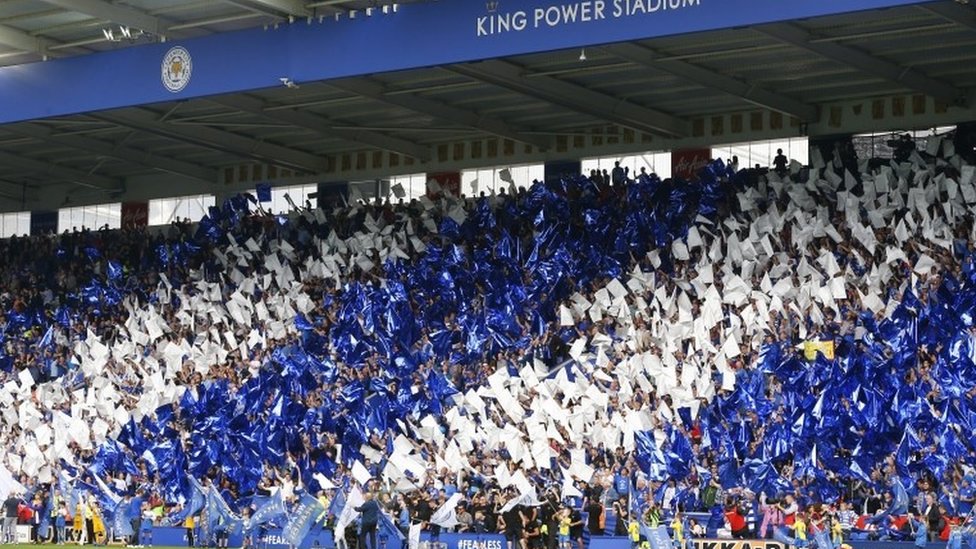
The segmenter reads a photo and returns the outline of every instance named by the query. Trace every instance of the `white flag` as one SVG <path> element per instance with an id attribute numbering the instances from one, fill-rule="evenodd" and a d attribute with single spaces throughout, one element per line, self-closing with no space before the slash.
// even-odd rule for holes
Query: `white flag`
<path id="1" fill-rule="evenodd" d="M 437 509 L 431 517 L 430 522 L 443 528 L 452 528 L 458 524 L 456 513 L 456 508 L 462 497 L 460 493 L 455 493 L 439 508 Z"/>
<path id="2" fill-rule="evenodd" d="M 359 487 L 354 485 L 349 493 L 344 506 L 337 519 L 335 530 L 335 537 L 339 540 L 344 540 L 345 528 L 355 520 L 357 513 L 356 508 L 362 506 L 365 501 Z"/>

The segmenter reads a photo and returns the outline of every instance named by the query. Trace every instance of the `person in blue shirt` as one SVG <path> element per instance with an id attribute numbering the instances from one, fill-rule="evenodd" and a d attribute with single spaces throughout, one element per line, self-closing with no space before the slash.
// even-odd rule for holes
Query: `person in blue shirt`
<path id="1" fill-rule="evenodd" d="M 142 507 L 140 527 L 140 544 L 147 547 L 152 547 L 153 543 L 153 527 L 154 515 L 153 510 L 148 503 L 144 503 Z"/>
<path id="2" fill-rule="evenodd" d="M 410 520 L 410 510 L 406 501 L 400 500 L 400 509 L 398 519 L 398 527 L 403 535 L 409 538 Z"/>
<path id="3" fill-rule="evenodd" d="M 915 534 L 914 543 L 915 547 L 922 548 L 926 547 L 928 540 L 928 531 L 926 517 L 920 514 L 919 514 L 910 518 Z"/>
<path id="4" fill-rule="evenodd" d="M 963 516 L 968 516 L 976 500 L 976 487 L 974 487 L 974 478 L 968 475 L 963 478 L 959 491 L 958 504 L 958 515 Z"/>
<path id="5" fill-rule="evenodd" d="M 950 528 L 950 532 L 949 537 L 947 543 L 946 549 L 961 549 L 962 545 L 962 540 L 963 536 L 961 527 L 957 524 L 953 524 Z"/>
<path id="6" fill-rule="evenodd" d="M 65 502 L 61 501 L 58 507 L 55 518 L 55 527 L 57 535 L 56 543 L 60 545 L 64 545 L 66 538 L 66 520 L 67 510 Z"/>
<path id="7" fill-rule="evenodd" d="M 380 510 L 379 506 L 371 492 L 367 492 L 364 496 L 365 502 L 360 506 L 354 509 L 361 514 L 360 535 L 360 548 L 377 549 L 377 528 Z"/>
<path id="8" fill-rule="evenodd" d="M 129 506 L 127 513 L 130 518 L 130 523 L 133 533 L 131 537 L 131 544 L 136 545 L 141 545 L 140 537 L 141 529 L 142 502 L 143 500 L 141 492 L 137 492 L 136 497 L 128 496 L 126 500 Z"/>
<path id="9" fill-rule="evenodd" d="M 618 497 L 627 497 L 630 492 L 630 474 L 627 467 L 622 467 L 614 476 L 614 490 Z"/>
<path id="10" fill-rule="evenodd" d="M 721 504 L 716 504 L 711 508 L 708 522 L 706 528 L 706 537 L 711 538 L 716 538 L 718 530 L 724 526 L 725 520 L 724 510 Z"/>

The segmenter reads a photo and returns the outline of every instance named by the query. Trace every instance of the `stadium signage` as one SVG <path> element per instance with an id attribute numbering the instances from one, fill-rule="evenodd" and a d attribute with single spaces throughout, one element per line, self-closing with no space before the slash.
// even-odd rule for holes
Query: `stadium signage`
<path id="1" fill-rule="evenodd" d="M 437 541 L 441 543 L 448 549 L 504 549 L 505 545 L 505 536 L 494 534 L 458 533 L 443 533 L 438 537 Z M 430 536 L 426 533 L 422 535 L 422 540 L 430 540 Z"/>
<path id="2" fill-rule="evenodd" d="M 622 42 L 858 11 L 925 3 L 920 0 L 607 0 L 466 0 L 401 4 L 396 12 L 373 10 L 373 16 L 326 18 L 279 26 L 279 30 L 256 28 L 153 44 L 8 67 L 0 67 L 0 124 L 20 121 L 278 87 L 283 78 L 295 83 L 311 82 L 600 45 L 612 42 Z"/>
<path id="3" fill-rule="evenodd" d="M 610 18 L 615 19 L 653 14 L 666 11 L 700 7 L 702 0 L 588 0 L 586 1 L 537 7 L 527 10 L 497 12 L 501 2 L 491 1 L 486 4 L 488 14 L 477 18 L 476 33 L 478 37 L 488 36 L 505 32 L 520 32 L 530 29 L 549 28 L 578 23 L 589 23 Z"/>
<path id="4" fill-rule="evenodd" d="M 789 549 L 778 541 L 770 540 L 731 540 L 697 539 L 693 541 L 695 549 Z"/>

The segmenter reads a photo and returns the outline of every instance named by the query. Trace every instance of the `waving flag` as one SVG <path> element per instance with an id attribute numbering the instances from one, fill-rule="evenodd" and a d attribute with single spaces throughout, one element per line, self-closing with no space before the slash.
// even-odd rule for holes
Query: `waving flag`
<path id="1" fill-rule="evenodd" d="M 259 507 L 257 509 L 251 519 L 250 525 L 251 529 L 271 521 L 286 513 L 285 503 L 279 490 Z"/>
<path id="2" fill-rule="evenodd" d="M 348 525 L 354 522 L 357 513 L 355 509 L 363 504 L 365 501 L 359 487 L 354 485 L 351 489 L 338 516 L 335 529 L 335 536 L 337 540 L 344 540 L 345 530 Z"/>
<path id="3" fill-rule="evenodd" d="M 189 500 L 180 511 L 173 515 L 171 519 L 171 524 L 178 525 L 187 519 L 187 518 L 196 514 L 204 507 L 206 498 L 201 486 L 192 476 L 189 477 L 191 494 Z"/>
<path id="4" fill-rule="evenodd" d="M 243 522 L 241 518 L 232 511 L 215 486 L 211 485 L 206 493 L 207 524 L 209 532 L 216 532 L 221 525 L 229 534 L 238 532 L 243 527 Z"/>
<path id="5" fill-rule="evenodd" d="M 463 496 L 459 493 L 455 493 L 439 508 L 435 511 L 430 520 L 430 522 L 443 528 L 452 528 L 458 524 L 456 512 L 456 508 Z"/>
<path id="6" fill-rule="evenodd" d="M 289 544 L 296 546 L 300 545 L 308 534 L 315 522 L 318 516 L 325 510 L 321 503 L 315 498 L 308 494 L 302 495 L 302 497 L 296 510 L 291 516 L 282 533 L 282 535 Z"/>

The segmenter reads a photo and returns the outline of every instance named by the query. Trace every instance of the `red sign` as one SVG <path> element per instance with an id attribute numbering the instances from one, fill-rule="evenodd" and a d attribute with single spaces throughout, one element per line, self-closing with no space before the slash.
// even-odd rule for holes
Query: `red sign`
<path id="1" fill-rule="evenodd" d="M 672 151 L 672 177 L 676 179 L 691 180 L 696 179 L 699 171 L 708 165 L 711 155 L 711 149 L 688 149 Z"/>
<path id="2" fill-rule="evenodd" d="M 428 185 L 427 194 L 429 198 L 437 198 L 443 194 L 449 194 L 458 197 L 460 196 L 461 182 L 461 172 L 439 172 L 437 173 L 431 173 L 427 174 L 427 181 L 435 180 L 440 187 L 440 192 L 432 192 L 430 185 Z"/>
<path id="3" fill-rule="evenodd" d="M 149 213 L 148 202 L 123 202 L 121 208 L 121 227 L 124 229 L 130 229 L 142 227 L 146 227 L 148 224 Z"/>

